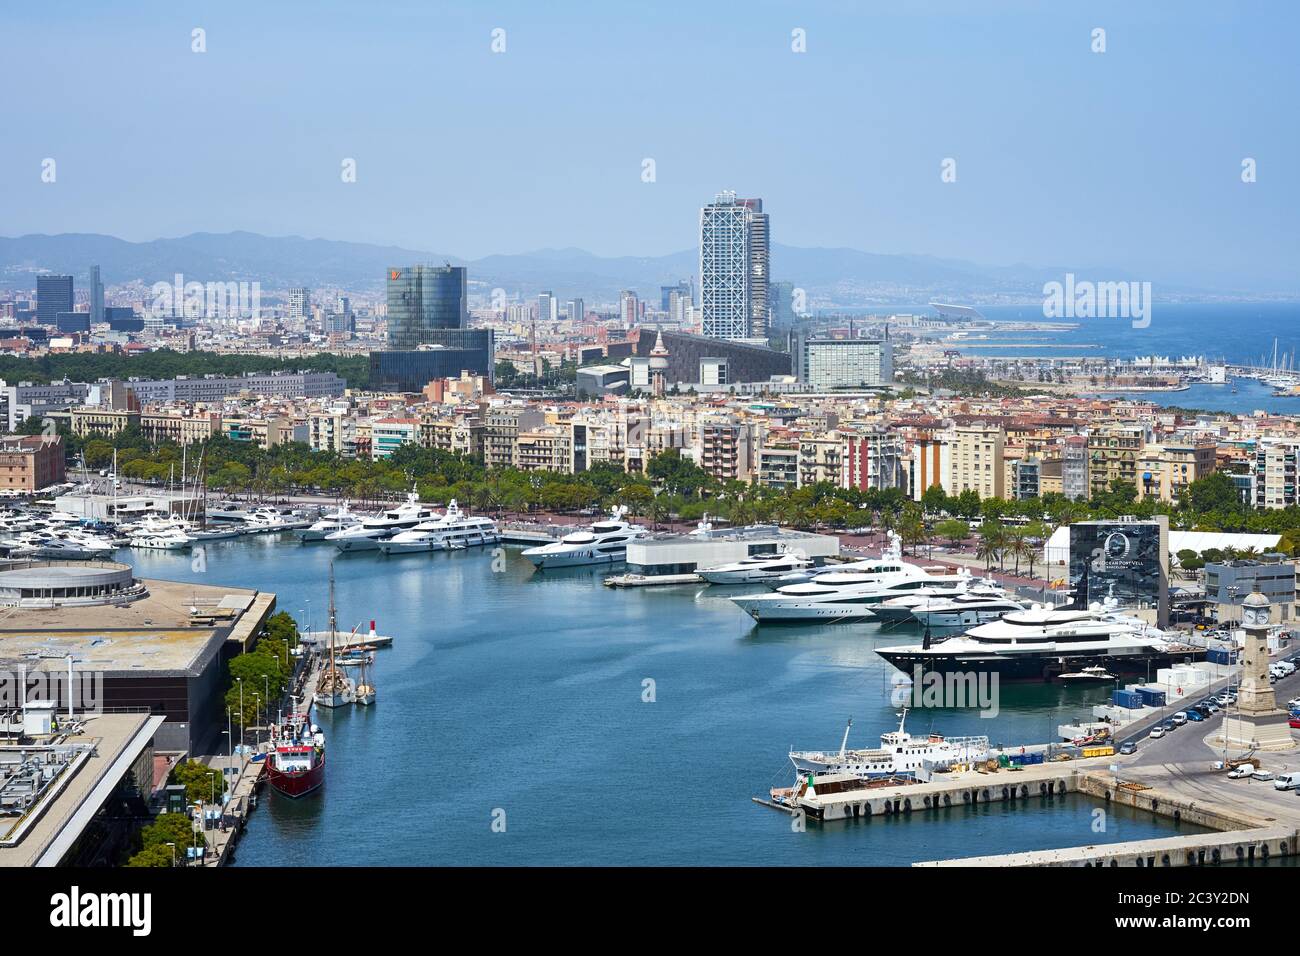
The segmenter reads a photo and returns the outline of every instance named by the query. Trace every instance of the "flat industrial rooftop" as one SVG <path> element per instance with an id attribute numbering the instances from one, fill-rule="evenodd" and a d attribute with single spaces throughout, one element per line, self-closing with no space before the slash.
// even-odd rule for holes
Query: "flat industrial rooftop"
<path id="1" fill-rule="evenodd" d="M 221 642 L 257 594 L 254 590 L 158 580 L 145 580 L 149 595 L 128 604 L 40 609 L 0 608 L 0 662 L 25 665 L 30 669 L 60 669 L 67 655 L 73 655 L 76 669 L 109 672 L 138 671 L 185 671 L 197 666 Z M 211 615 L 222 605 L 231 611 L 214 622 Z M 197 608 L 202 623 L 197 623 L 190 609 Z"/>

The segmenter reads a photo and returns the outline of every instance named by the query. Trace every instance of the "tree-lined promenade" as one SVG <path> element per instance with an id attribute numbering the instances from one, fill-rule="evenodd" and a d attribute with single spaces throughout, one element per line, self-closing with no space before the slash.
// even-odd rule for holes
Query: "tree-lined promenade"
<path id="1" fill-rule="evenodd" d="M 671 517 L 692 522 L 708 514 L 738 525 L 772 521 L 792 528 L 897 532 L 907 550 L 945 541 L 956 546 L 972 538 L 977 524 L 980 555 L 1003 566 L 1031 562 L 1030 548 L 1041 543 L 1053 528 L 1080 520 L 1167 515 L 1173 529 L 1281 534 L 1280 550 L 1294 554 L 1300 539 L 1300 507 L 1264 511 L 1241 503 L 1230 476 L 1218 472 L 1190 484 L 1176 503 L 1137 499 L 1136 487 L 1115 480 L 1108 490 L 1078 502 L 1054 493 L 1026 500 L 982 499 L 971 489 L 951 497 L 935 485 L 914 502 L 900 489 L 872 490 L 845 489 L 826 482 L 791 490 L 717 479 L 673 449 L 651 458 L 644 474 L 628 474 L 615 464 L 599 463 L 578 475 L 488 467 L 461 454 L 407 445 L 380 461 L 350 460 L 294 442 L 265 449 L 219 436 L 186 451 L 173 444 L 149 445 L 136 430 L 126 429 L 114 436 L 72 443 L 91 469 L 111 465 L 116 450 L 119 472 L 124 478 L 180 482 L 183 456 L 192 482 L 195 463 L 201 460 L 207 487 L 217 493 L 262 498 L 308 495 L 348 498 L 364 504 L 396 500 L 414 487 L 424 501 L 444 502 L 454 497 L 464 506 L 492 514 L 569 513 L 623 504 L 636 516 L 658 523 Z"/>

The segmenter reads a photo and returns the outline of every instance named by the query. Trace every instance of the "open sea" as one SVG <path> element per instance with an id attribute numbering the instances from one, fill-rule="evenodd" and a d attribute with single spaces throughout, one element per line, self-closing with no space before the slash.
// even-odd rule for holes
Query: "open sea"
<path id="1" fill-rule="evenodd" d="M 959 347 L 964 354 L 992 356 L 1090 356 L 1124 358 L 1149 355 L 1174 356 L 1203 355 L 1210 361 L 1272 366 L 1275 339 L 1279 363 L 1300 366 L 1300 302 L 1166 303 L 1155 301 L 1148 328 L 1134 329 L 1129 319 L 1077 319 L 1078 328 L 1063 332 L 1022 332 L 1005 328 L 981 340 L 970 340 Z M 1256 410 L 1300 414 L 1300 399 L 1271 396 L 1272 388 L 1252 379 L 1237 380 L 1235 394 L 1230 385 L 1197 385 L 1180 392 L 1113 393 L 1148 399 L 1162 406 L 1176 406 L 1248 414 Z M 1045 322 L 1040 305 L 978 307 L 987 318 L 1003 321 Z M 993 347 L 1012 342 L 1020 344 L 1013 348 Z"/>
<path id="2" fill-rule="evenodd" d="M 395 646 L 377 653 L 377 705 L 316 715 L 328 738 L 327 783 L 319 794 L 294 802 L 265 791 L 237 850 L 235 864 L 267 866 L 539 864 L 724 865 L 905 865 L 917 861 L 1196 832 L 1195 828 L 1117 808 L 1109 811 L 1104 832 L 1093 832 L 1095 802 L 1074 796 L 826 826 L 793 833 L 789 818 L 750 801 L 793 780 L 787 750 L 838 748 L 847 717 L 854 720 L 850 746 L 877 746 L 879 734 L 897 727 L 887 666 L 873 648 L 915 638 L 905 630 L 881 639 L 875 625 L 758 628 L 725 597 L 741 590 L 700 586 L 623 591 L 601 586 L 602 569 L 538 573 L 510 546 L 496 566 L 490 550 L 385 557 L 374 552 L 340 556 L 327 544 L 302 545 L 282 534 L 207 544 L 206 570 L 197 573 L 184 553 L 126 553 L 139 575 L 275 591 L 279 606 L 311 629 L 325 626 L 328 564 L 334 558 L 340 626 L 374 620 Z M 1001 715 L 983 720 L 976 711 L 914 710 L 907 723 L 913 733 L 983 734 L 1010 745 L 1053 739 L 1056 724 L 1087 714 L 1109 689 L 1027 685 L 1003 687 Z M 505 833 L 491 827 L 504 813 Z"/>

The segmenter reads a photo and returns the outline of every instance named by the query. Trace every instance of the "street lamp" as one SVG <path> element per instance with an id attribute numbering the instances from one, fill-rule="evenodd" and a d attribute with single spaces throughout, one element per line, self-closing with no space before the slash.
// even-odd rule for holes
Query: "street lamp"
<path id="1" fill-rule="evenodd" d="M 244 705 L 242 681 L 242 677 L 237 677 L 236 680 L 239 687 L 241 722 L 241 755 L 245 742 L 245 733 L 244 733 L 246 721 Z"/>
<path id="2" fill-rule="evenodd" d="M 172 867 L 175 868 L 176 864 L 176 844 L 173 842 L 167 842 L 165 845 L 171 848 Z"/>

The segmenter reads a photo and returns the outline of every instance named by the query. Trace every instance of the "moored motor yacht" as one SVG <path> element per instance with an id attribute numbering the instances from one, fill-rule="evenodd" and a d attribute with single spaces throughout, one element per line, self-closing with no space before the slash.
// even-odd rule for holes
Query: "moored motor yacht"
<path id="1" fill-rule="evenodd" d="M 913 608 L 912 617 L 923 626 L 937 628 L 971 626 L 997 620 L 1011 612 L 1027 610 L 1028 604 L 1010 597 L 1002 587 L 980 587 L 944 597 L 935 597 Z"/>
<path id="2" fill-rule="evenodd" d="M 881 747 L 874 749 L 850 749 L 846 747 L 853 719 L 848 721 L 839 751 L 830 752 L 810 751 L 790 751 L 789 757 L 799 775 L 848 774 L 861 778 L 912 776 L 921 770 L 948 766 L 954 763 L 969 763 L 986 755 L 989 749 L 988 736 L 947 737 L 934 733 L 919 739 L 904 730 L 908 708 L 903 708 L 898 729 L 881 734 Z"/>
<path id="3" fill-rule="evenodd" d="M 359 525 L 364 519 L 350 511 L 350 502 L 344 500 L 336 510 L 321 515 L 319 519 L 301 531 L 300 540 L 304 542 L 324 541 L 329 534 Z"/>
<path id="4" fill-rule="evenodd" d="M 931 673 L 967 675 L 995 674 L 1003 680 L 1050 680 L 1064 673 L 1081 672 L 1086 668 L 1103 667 L 1111 674 L 1139 674 L 1202 657 L 1205 650 L 1178 642 L 1156 627 L 1120 610 L 1113 599 L 1083 607 L 1086 585 L 1072 604 L 1060 607 L 1033 605 L 949 638 L 932 641 L 928 637 L 919 644 L 877 648 L 877 653 L 892 665 L 910 675 Z"/>
<path id="5" fill-rule="evenodd" d="M 328 534 L 325 539 L 343 552 L 367 550 L 378 550 L 380 541 L 391 537 L 402 531 L 410 529 L 423 522 L 438 517 L 432 506 L 420 503 L 414 489 L 401 506 L 384 511 L 379 515 L 366 518 L 356 525 Z"/>
<path id="6" fill-rule="evenodd" d="M 558 568 L 615 563 L 626 561 L 627 541 L 647 536 L 649 532 L 643 527 L 625 522 L 626 507 L 620 506 L 614 509 L 609 518 L 592 524 L 589 529 L 566 534 L 560 541 L 526 549 L 521 553 L 540 569 Z"/>
<path id="7" fill-rule="evenodd" d="M 749 556 L 738 561 L 699 570 L 698 575 L 709 583 L 722 585 L 755 583 L 780 577 L 793 571 L 812 567 L 815 563 L 806 556 L 790 551 L 780 553 Z"/>
<path id="8" fill-rule="evenodd" d="M 386 554 L 412 553 L 439 550 L 456 550 L 470 546 L 480 546 L 494 543 L 500 539 L 495 522 L 487 517 L 466 515 L 460 508 L 457 501 L 452 498 L 443 514 L 431 520 L 421 522 L 408 530 L 402 531 L 385 540 L 379 541 L 379 549 Z"/>

